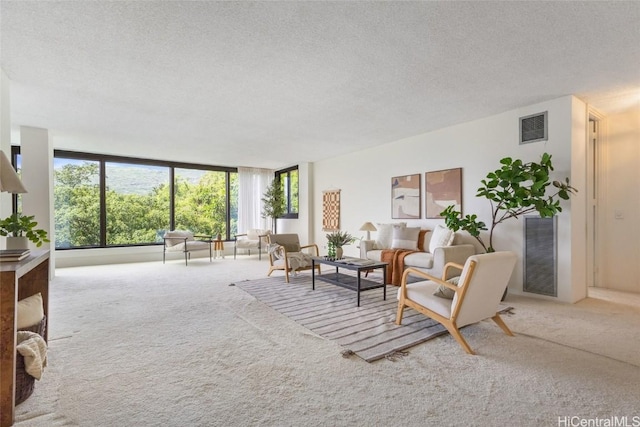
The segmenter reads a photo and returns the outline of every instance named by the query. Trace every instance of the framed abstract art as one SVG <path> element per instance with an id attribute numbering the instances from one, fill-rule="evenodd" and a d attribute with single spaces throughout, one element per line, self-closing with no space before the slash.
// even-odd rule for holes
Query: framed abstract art
<path id="1" fill-rule="evenodd" d="M 426 172 L 425 176 L 426 198 L 426 219 L 432 219 L 441 218 L 440 213 L 449 206 L 453 205 L 456 211 L 462 212 L 462 168 L 450 169 L 430 172 Z"/>
<path id="2" fill-rule="evenodd" d="M 392 213 L 392 218 L 397 219 L 419 219 L 421 216 L 421 191 L 420 174 L 415 174 L 403 176 L 393 177 L 391 183 Z"/>

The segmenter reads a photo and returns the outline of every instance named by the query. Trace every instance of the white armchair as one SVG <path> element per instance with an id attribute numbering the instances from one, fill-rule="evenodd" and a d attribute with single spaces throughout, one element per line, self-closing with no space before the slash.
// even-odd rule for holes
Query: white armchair
<path id="1" fill-rule="evenodd" d="M 262 248 L 266 248 L 267 244 L 267 238 L 270 234 L 270 230 L 262 229 L 249 229 L 245 234 L 236 234 L 234 240 L 235 240 L 234 251 L 234 258 L 235 260 L 238 249 L 247 250 L 249 255 L 251 254 L 251 249 L 257 249 L 260 261 L 261 258 Z"/>
<path id="2" fill-rule="evenodd" d="M 457 286 L 444 280 L 430 275 L 414 268 L 405 269 L 397 297 L 399 301 L 396 324 L 401 325 L 404 307 L 410 307 L 442 324 L 465 350 L 468 354 L 475 354 L 460 333 L 458 328 L 490 318 L 508 335 L 514 336 L 497 312 L 498 305 L 513 271 L 517 257 L 513 252 L 495 252 L 470 256 L 463 266 L 451 263 L 446 265 L 442 278 L 447 277 L 447 269 L 454 268 L 462 270 Z M 407 283 L 408 275 L 416 275 L 430 280 L 411 283 Z M 448 299 L 440 296 L 446 288 L 454 292 L 453 299 Z"/>
<path id="3" fill-rule="evenodd" d="M 166 253 L 169 252 L 180 252 L 184 253 L 185 261 L 185 265 L 188 265 L 188 260 L 192 251 L 208 250 L 210 261 L 212 260 L 212 236 L 194 235 L 191 231 L 181 230 L 172 230 L 165 233 L 163 237 L 164 244 L 163 253 L 163 264 L 165 263 Z"/>

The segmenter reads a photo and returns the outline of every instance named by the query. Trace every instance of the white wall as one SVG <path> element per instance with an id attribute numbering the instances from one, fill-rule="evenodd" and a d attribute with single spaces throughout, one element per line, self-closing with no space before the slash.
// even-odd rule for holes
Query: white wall
<path id="1" fill-rule="evenodd" d="M 326 243 L 321 227 L 322 219 L 322 191 L 331 188 L 341 188 L 341 229 L 361 237 L 366 233 L 357 231 L 364 222 L 394 222 L 391 218 L 390 183 L 392 177 L 420 173 L 423 199 L 422 214 L 424 219 L 424 172 L 452 168 L 463 167 L 463 214 L 475 213 L 486 223 L 490 223 L 491 206 L 486 199 L 474 197 L 481 180 L 487 173 L 500 167 L 499 159 L 509 156 L 527 161 L 537 161 L 544 152 L 552 153 L 555 172 L 551 179 L 578 178 L 580 186 L 584 184 L 584 170 L 572 175 L 572 154 L 580 155 L 580 149 L 573 153 L 572 144 L 584 144 L 585 138 L 586 105 L 571 95 L 551 101 L 517 109 L 483 119 L 408 138 L 381 146 L 315 163 L 313 188 L 314 206 L 314 239 L 320 246 Z M 584 209 L 584 200 L 563 203 L 563 210 L 558 219 L 558 300 L 574 302 L 586 294 L 586 284 L 574 280 L 584 268 L 584 262 L 572 262 L 572 202 Z M 518 117 L 548 111 L 549 141 L 518 145 Z M 498 250 L 511 250 L 517 253 L 522 261 L 523 227 L 521 220 L 510 220 L 497 226 L 493 244 Z M 510 291 L 517 293 L 522 292 L 522 263 L 519 262 L 510 282 Z M 408 220 L 409 225 L 433 228 L 444 220 Z M 345 248 L 345 255 L 358 255 L 355 244 Z M 576 224 L 580 229 L 585 224 Z M 576 292 L 574 288 L 584 288 Z"/>
<path id="2" fill-rule="evenodd" d="M 607 117 L 607 133 L 601 152 L 603 157 L 602 184 L 601 198 L 598 213 L 602 227 L 603 247 L 599 254 L 602 258 L 600 278 L 602 282 L 596 285 L 601 287 L 630 292 L 640 293 L 640 199 L 640 105 L 636 105 L 626 112 Z"/>
<path id="3" fill-rule="evenodd" d="M 4 70 L 0 69 L 0 148 L 10 160 L 11 156 L 11 145 L 10 141 L 11 133 L 10 108 L 10 82 Z M 6 192 L 2 192 L 0 195 L 0 218 L 5 218 L 12 214 L 12 195 Z M 4 241 L 5 237 L 0 237 Z M 5 247 L 3 242 L 1 247 Z"/>

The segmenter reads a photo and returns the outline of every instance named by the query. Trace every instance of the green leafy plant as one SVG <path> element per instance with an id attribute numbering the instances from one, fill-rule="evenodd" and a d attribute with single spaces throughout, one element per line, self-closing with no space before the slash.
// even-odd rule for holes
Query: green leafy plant
<path id="1" fill-rule="evenodd" d="M 333 244 L 334 247 L 339 248 L 346 245 L 353 243 L 356 239 L 347 232 L 342 232 L 338 230 L 325 235 L 329 244 Z"/>
<path id="2" fill-rule="evenodd" d="M 26 216 L 19 213 L 16 213 L 0 221 L 0 236 L 26 237 L 39 247 L 45 242 L 49 242 L 46 231 L 42 229 L 35 229 L 38 223 L 34 220 L 35 216 Z"/>
<path id="3" fill-rule="evenodd" d="M 493 243 L 494 230 L 497 225 L 511 218 L 515 218 L 528 213 L 537 212 L 542 217 L 551 217 L 562 211 L 559 199 L 568 200 L 571 194 L 577 193 L 576 189 L 569 184 L 569 178 L 565 178 L 565 182 L 556 181 L 550 182 L 549 174 L 553 169 L 550 153 L 543 153 L 540 163 L 532 162 L 527 163 L 507 157 L 500 160 L 502 167 L 488 174 L 486 178 L 481 181 L 482 185 L 477 191 L 476 197 L 485 197 L 490 201 L 492 212 L 492 220 L 489 230 L 489 240 L 487 246 L 479 234 L 487 229 L 486 224 L 478 219 L 475 214 L 462 217 L 461 212 L 456 211 L 452 205 L 439 214 L 445 219 L 446 226 L 454 231 L 465 230 L 478 241 L 487 252 L 494 252 Z M 557 189 L 552 195 L 546 195 L 549 184 Z"/>
<path id="4" fill-rule="evenodd" d="M 275 234 L 275 220 L 285 214 L 285 204 L 283 188 L 278 180 L 273 180 L 265 192 L 262 199 L 263 204 L 262 215 L 263 218 L 271 218 L 272 222 L 272 230 Z"/>

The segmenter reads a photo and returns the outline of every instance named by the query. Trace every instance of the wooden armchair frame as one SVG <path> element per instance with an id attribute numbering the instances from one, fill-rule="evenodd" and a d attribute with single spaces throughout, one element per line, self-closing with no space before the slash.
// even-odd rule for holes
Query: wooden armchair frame
<path id="1" fill-rule="evenodd" d="M 270 246 L 278 245 L 278 249 L 282 250 L 284 254 L 283 259 L 284 263 L 276 265 L 277 258 L 276 260 L 273 253 L 275 248 L 271 247 L 269 251 L 269 259 L 270 267 L 267 276 L 269 276 L 275 271 L 280 270 L 284 270 L 285 274 L 286 282 L 290 283 L 289 274 L 293 269 L 289 266 L 289 254 L 294 251 L 288 251 L 286 246 L 273 241 L 272 238 L 277 239 L 278 234 L 272 234 L 267 237 L 269 242 Z M 300 250 L 294 252 L 300 252 L 311 249 L 315 252 L 311 256 L 319 256 L 319 250 L 317 244 L 311 244 L 298 247 Z M 300 267 L 294 271 L 303 271 L 312 269 L 312 265 Z M 317 270 L 318 274 L 321 274 L 320 264 L 316 264 L 315 267 Z"/>
<path id="2" fill-rule="evenodd" d="M 466 261 L 465 266 L 455 263 L 447 263 L 444 268 L 442 278 L 435 277 L 415 268 L 407 268 L 403 274 L 401 286 L 398 292 L 398 306 L 396 324 L 401 325 L 404 307 L 410 307 L 442 324 L 467 353 L 471 354 L 475 353 L 460 333 L 460 327 L 475 322 L 468 322 L 462 325 L 458 325 L 458 320 L 470 287 L 473 281 L 478 263 L 475 259 L 477 255 Z M 410 274 L 421 277 L 452 290 L 455 294 L 451 304 L 449 316 L 434 311 L 408 298 L 407 293 L 407 281 Z M 457 286 L 444 280 L 449 268 L 455 268 L 463 272 L 461 279 Z M 497 312 L 493 316 L 489 316 L 509 337 L 514 335 Z M 515 254 L 513 264 L 504 284 L 506 286 L 515 262 Z M 433 295 L 429 298 L 441 298 Z M 499 297 L 496 301 L 496 307 L 499 301 Z M 492 254 L 484 254 L 479 257 Z M 502 296 L 503 289 L 500 293 Z"/>

